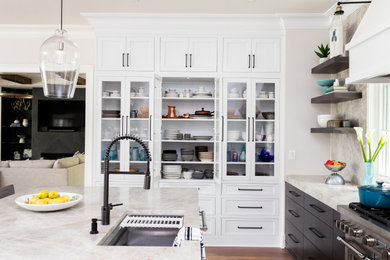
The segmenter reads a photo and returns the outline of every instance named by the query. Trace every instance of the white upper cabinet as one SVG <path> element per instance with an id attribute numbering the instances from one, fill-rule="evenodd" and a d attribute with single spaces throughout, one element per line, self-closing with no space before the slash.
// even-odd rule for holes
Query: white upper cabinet
<path id="1" fill-rule="evenodd" d="M 184 71 L 188 70 L 188 39 L 184 38 L 161 38 L 161 66 L 160 71 Z"/>
<path id="2" fill-rule="evenodd" d="M 98 37 L 98 55 L 97 68 L 98 70 L 117 71 L 154 71 L 154 38 L 144 38 L 122 37 Z"/>
<path id="3" fill-rule="evenodd" d="M 173 71 L 178 72 L 185 71 L 208 72 L 215 72 L 217 69 L 217 38 L 183 38 L 163 37 L 161 40 L 161 56 L 160 71 Z"/>
<path id="4" fill-rule="evenodd" d="M 224 39 L 224 44 L 223 67 L 224 72 L 280 72 L 280 40 L 275 38 L 273 39 L 244 39 Z"/>
<path id="5" fill-rule="evenodd" d="M 252 71 L 257 72 L 280 72 L 280 39 L 256 39 L 252 41 Z"/>

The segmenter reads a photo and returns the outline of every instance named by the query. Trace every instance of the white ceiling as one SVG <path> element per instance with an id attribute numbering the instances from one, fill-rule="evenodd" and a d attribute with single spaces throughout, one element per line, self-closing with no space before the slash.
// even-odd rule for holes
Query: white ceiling
<path id="1" fill-rule="evenodd" d="M 324 13 L 338 0 L 64 0 L 64 24 L 75 25 L 86 25 L 89 23 L 79 14 L 83 12 L 92 12 L 129 13 L 133 12 L 142 13 L 199 13 L 262 14 L 285 13 Z M 0 24 L 58 24 L 60 19 L 60 0 L 0 0 Z"/>

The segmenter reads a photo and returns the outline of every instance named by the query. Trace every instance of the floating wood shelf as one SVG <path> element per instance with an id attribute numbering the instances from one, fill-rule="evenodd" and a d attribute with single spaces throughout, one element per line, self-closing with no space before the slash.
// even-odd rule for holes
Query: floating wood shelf
<path id="1" fill-rule="evenodd" d="M 331 104 L 348 101 L 362 98 L 362 93 L 360 92 L 332 92 L 334 93 L 330 93 L 316 97 L 312 98 L 311 101 L 312 104 Z"/>
<path id="2" fill-rule="evenodd" d="M 353 133 L 355 132 L 354 128 L 350 127 L 348 127 L 343 128 L 311 128 L 311 133 L 322 133 L 329 134 L 327 133 L 342 134 L 346 134 Z"/>
<path id="3" fill-rule="evenodd" d="M 312 74 L 335 74 L 340 72 L 349 68 L 349 57 L 340 56 L 336 56 L 320 64 L 313 68 L 312 69 Z"/>

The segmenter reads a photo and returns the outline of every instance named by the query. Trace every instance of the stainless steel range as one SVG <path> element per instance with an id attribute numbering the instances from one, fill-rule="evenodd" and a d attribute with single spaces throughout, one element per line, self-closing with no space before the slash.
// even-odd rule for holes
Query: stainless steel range
<path id="1" fill-rule="evenodd" d="M 339 209 L 341 216 L 341 220 L 336 220 L 336 227 L 345 233 L 345 239 L 338 237 L 339 242 L 344 244 L 346 248 L 346 253 L 345 260 L 355 260 L 359 259 L 370 260 L 383 260 L 390 259 L 390 210 L 384 210 L 367 207 L 364 206 L 359 203 L 350 203 L 350 206 L 340 206 Z"/>

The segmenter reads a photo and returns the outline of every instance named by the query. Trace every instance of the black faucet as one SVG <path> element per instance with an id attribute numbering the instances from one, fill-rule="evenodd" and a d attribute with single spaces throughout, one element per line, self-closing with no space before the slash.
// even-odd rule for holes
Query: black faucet
<path id="1" fill-rule="evenodd" d="M 150 173 L 150 163 L 151 159 L 150 152 L 147 146 L 139 137 L 132 135 L 124 135 L 115 137 L 109 145 L 106 150 L 104 161 L 104 196 L 102 210 L 102 225 L 110 225 L 110 211 L 115 206 L 123 205 L 123 203 L 115 204 L 109 203 L 109 173 L 110 175 L 109 166 L 109 156 L 112 146 L 117 142 L 121 140 L 127 140 L 129 139 L 134 141 L 141 145 L 141 146 L 145 151 L 147 159 L 147 168 L 145 173 L 144 184 L 144 189 L 150 189 L 151 180 Z"/>

